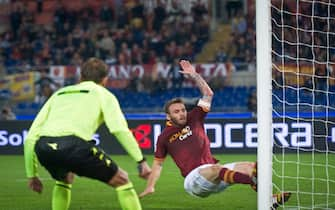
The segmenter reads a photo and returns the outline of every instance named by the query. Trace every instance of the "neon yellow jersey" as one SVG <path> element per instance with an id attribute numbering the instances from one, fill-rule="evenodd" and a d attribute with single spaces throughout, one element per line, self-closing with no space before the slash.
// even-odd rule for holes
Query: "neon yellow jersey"
<path id="1" fill-rule="evenodd" d="M 130 131 L 126 120 L 120 108 L 118 100 L 112 93 L 102 86 L 90 81 L 86 81 L 79 84 L 62 88 L 55 92 L 45 104 L 37 115 L 30 128 L 24 144 L 26 171 L 28 177 L 32 177 L 37 176 L 37 163 L 36 156 L 34 152 L 34 146 L 37 140 L 42 136 L 60 137 L 63 136 L 74 135 L 88 141 L 91 140 L 98 127 L 104 122 L 111 133 L 114 134 L 125 149 L 135 161 L 139 161 L 143 158 L 142 154 L 134 137 Z"/>

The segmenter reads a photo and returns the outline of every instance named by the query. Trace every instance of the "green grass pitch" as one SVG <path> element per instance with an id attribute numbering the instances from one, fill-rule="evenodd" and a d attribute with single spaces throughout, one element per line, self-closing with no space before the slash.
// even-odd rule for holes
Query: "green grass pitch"
<path id="1" fill-rule="evenodd" d="M 249 186 L 243 185 L 235 185 L 229 188 L 223 193 L 216 194 L 204 199 L 195 198 L 187 194 L 183 188 L 183 179 L 180 175 L 179 171 L 169 157 L 164 164 L 162 175 L 156 186 L 156 192 L 140 200 L 144 210 L 162 210 L 167 209 L 172 210 L 176 209 L 185 210 L 210 210 L 214 209 L 235 210 L 253 210 L 257 209 L 257 195 Z M 42 194 L 38 194 L 34 193 L 28 189 L 24 171 L 24 163 L 23 156 L 0 156 L 0 210 L 50 210 L 51 194 L 54 182 L 43 168 L 39 168 L 40 176 L 43 180 L 44 190 Z M 72 190 L 72 199 L 70 210 L 95 210 L 120 209 L 114 189 L 102 183 L 90 179 L 84 178 L 76 177 Z M 137 177 L 136 164 L 127 156 L 120 156 L 112 155 L 112 157 L 123 169 L 127 170 L 137 192 L 140 193 L 146 185 L 145 181 Z M 229 162 L 248 160 L 252 161 L 256 160 L 256 155 L 245 155 L 237 154 L 235 155 L 215 155 L 222 163 Z M 329 186 L 319 186 L 316 181 L 313 186 L 318 188 L 323 192 L 329 191 L 334 195 L 335 193 L 335 182 L 329 182 Z M 292 182 L 291 190 L 296 190 L 296 185 L 297 181 L 293 179 L 287 179 L 285 182 L 285 187 L 290 188 Z M 301 167 L 299 172 L 300 176 L 311 177 L 311 170 L 307 168 Z M 284 167 L 293 176 L 297 170 L 291 163 Z M 300 190 L 307 191 L 311 188 L 311 184 L 301 183 Z M 328 202 L 333 206 L 327 206 L 331 209 L 335 209 L 335 198 L 333 195 Z M 296 205 L 297 199 L 294 193 L 288 205 L 292 206 Z M 310 199 L 303 200 L 298 192 L 300 197 L 299 202 L 306 206 L 310 205 Z M 335 177 L 335 169 L 329 169 L 328 175 L 333 181 Z M 323 198 L 316 196 L 313 203 L 322 203 L 326 201 Z M 309 155 L 301 155 L 302 161 L 306 161 L 310 160 Z M 284 161 L 294 160 L 294 156 L 286 155 Z M 315 167 L 316 171 L 313 175 L 325 176 Z M 330 164 L 335 162 L 335 158 L 332 155 L 328 160 Z M 281 164 L 275 163 L 275 168 L 282 170 Z M 152 156 L 148 156 L 150 165 L 152 161 Z M 323 156 L 319 158 L 314 157 L 314 159 L 323 160 Z M 324 209 L 321 205 L 319 209 Z"/>

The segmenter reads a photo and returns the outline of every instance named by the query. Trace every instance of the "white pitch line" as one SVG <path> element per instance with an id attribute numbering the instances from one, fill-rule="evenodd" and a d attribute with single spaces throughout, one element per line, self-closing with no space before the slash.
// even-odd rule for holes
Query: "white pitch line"
<path id="1" fill-rule="evenodd" d="M 27 178 L 18 178 L 20 179 L 15 179 L 15 182 L 25 182 L 29 179 Z M 55 179 L 50 178 L 46 178 L 40 177 L 38 178 L 42 181 L 50 181 Z"/>

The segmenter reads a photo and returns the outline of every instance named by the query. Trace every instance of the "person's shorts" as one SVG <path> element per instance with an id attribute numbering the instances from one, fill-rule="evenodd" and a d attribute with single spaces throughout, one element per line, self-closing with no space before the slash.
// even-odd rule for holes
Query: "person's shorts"
<path id="1" fill-rule="evenodd" d="M 200 175 L 199 171 L 201 168 L 205 168 L 213 165 L 215 164 L 206 164 L 198 167 L 194 169 L 185 177 L 184 184 L 184 188 L 186 192 L 193 196 L 200 197 L 205 198 L 203 197 L 207 197 L 211 194 L 214 193 L 218 193 L 224 191 L 229 185 L 229 184 L 222 181 L 217 184 L 209 181 L 201 175 Z M 231 164 L 225 164 L 224 167 L 233 170 L 235 164 L 233 163 L 229 163 Z"/>
<path id="2" fill-rule="evenodd" d="M 53 178 L 63 182 L 68 172 L 72 172 L 80 176 L 88 177 L 94 179 L 107 183 L 116 173 L 119 168 L 113 160 L 99 148 L 94 145 L 93 141 L 86 141 L 74 136 L 66 136 L 62 137 L 42 137 L 36 142 L 35 151 L 39 161 L 49 172 Z"/>

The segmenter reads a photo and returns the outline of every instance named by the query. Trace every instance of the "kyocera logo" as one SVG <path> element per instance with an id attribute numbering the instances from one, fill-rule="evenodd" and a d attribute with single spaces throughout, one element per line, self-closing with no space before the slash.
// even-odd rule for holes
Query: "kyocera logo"
<path id="1" fill-rule="evenodd" d="M 4 130 L 0 130 L 0 146 L 5 146 L 9 145 L 14 146 L 19 146 L 23 145 L 24 140 L 28 132 L 26 131 L 28 130 L 23 130 L 22 133 L 8 133 L 8 131 Z"/>
<path id="2" fill-rule="evenodd" d="M 210 144 L 210 148 L 222 148 L 222 147 L 234 149 L 245 148 L 257 148 L 257 123 L 227 123 L 223 124 L 217 123 L 205 123 L 205 131 L 209 134 Z M 312 140 L 311 136 L 312 132 L 311 123 L 273 123 L 273 137 L 278 145 L 285 147 L 312 147 Z M 161 126 L 154 124 L 154 134 L 155 146 L 158 137 L 161 131 Z M 334 130 L 334 136 L 335 134 L 335 128 Z M 335 137 L 334 140 L 335 143 Z"/>
<path id="3" fill-rule="evenodd" d="M 214 123 L 209 123 L 204 125 L 207 132 L 212 130 L 213 136 L 211 139 L 211 148 L 221 148 L 224 143 L 224 148 L 257 148 L 257 123 L 228 123 L 223 125 Z M 273 129 L 273 137 L 278 145 L 285 147 L 312 147 L 311 128 L 311 123 L 273 123 L 272 127 Z"/>
<path id="4" fill-rule="evenodd" d="M 139 125 L 135 128 L 131 129 L 140 147 L 144 149 L 150 149 L 151 147 L 151 136 L 150 136 L 152 129 L 150 124 L 143 124 Z"/>

